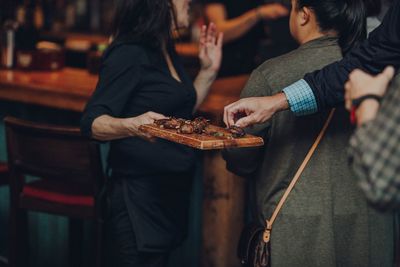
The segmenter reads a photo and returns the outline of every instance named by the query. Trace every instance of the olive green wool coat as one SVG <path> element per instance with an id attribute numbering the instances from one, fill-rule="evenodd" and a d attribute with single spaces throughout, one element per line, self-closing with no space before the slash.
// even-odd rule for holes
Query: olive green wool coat
<path id="1" fill-rule="evenodd" d="M 394 250 L 394 214 L 379 214 L 369 207 L 364 196 L 358 187 L 356 179 L 348 167 L 347 156 L 348 141 L 353 129 L 349 122 L 349 114 L 342 108 L 338 108 L 325 136 L 284 206 L 273 227 L 271 239 L 272 267 L 387 267 L 392 266 Z M 327 117 L 328 112 L 304 117 L 296 117 L 290 110 L 276 114 L 270 122 L 246 130 L 249 132 L 264 137 L 266 143 L 264 147 L 256 149 L 232 149 L 224 152 L 228 169 L 242 176 L 249 177 L 253 187 L 250 194 L 254 199 L 257 220 L 262 223 L 271 216 L 278 202 L 320 131 Z M 319 69 L 328 64 L 341 59 L 342 55 L 336 38 L 323 37 L 307 43 L 290 53 L 266 62 L 253 72 L 243 92 L 241 97 L 260 96 L 268 96 L 279 92 L 283 88 L 300 79 L 307 73 Z"/>

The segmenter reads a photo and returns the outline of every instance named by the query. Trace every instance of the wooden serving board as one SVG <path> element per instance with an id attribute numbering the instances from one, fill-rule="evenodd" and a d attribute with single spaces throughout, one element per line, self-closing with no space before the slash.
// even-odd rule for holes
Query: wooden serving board
<path id="1" fill-rule="evenodd" d="M 149 134 L 156 137 L 165 139 L 174 142 L 196 148 L 202 150 L 212 150 L 228 148 L 232 148 L 253 147 L 262 146 L 264 143 L 262 138 L 250 135 L 247 135 L 241 138 L 230 139 L 225 136 L 220 137 L 203 134 L 181 134 L 174 130 L 167 129 L 163 129 L 158 126 L 154 124 L 149 124 L 140 126 L 140 130 Z M 224 133 L 228 135 L 229 131 L 224 128 L 210 125 L 208 129 L 217 132 Z"/>

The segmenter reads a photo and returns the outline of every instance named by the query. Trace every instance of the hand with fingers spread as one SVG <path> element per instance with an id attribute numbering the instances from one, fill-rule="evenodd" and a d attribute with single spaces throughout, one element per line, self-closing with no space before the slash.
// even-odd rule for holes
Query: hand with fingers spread
<path id="1" fill-rule="evenodd" d="M 194 86 L 196 90 L 197 96 L 197 101 L 194 110 L 198 108 L 203 101 L 207 95 L 210 88 L 212 84 L 216 78 L 221 65 L 222 55 L 223 37 L 223 33 L 217 33 L 216 27 L 214 23 L 210 23 L 208 27 L 204 25 L 201 30 L 201 35 L 199 43 L 199 56 L 201 67 L 200 71 L 196 78 L 194 82 Z"/>
<path id="2" fill-rule="evenodd" d="M 200 39 L 199 46 L 199 56 L 201 67 L 201 71 L 206 71 L 210 73 L 216 74 L 220 68 L 222 56 L 223 33 L 217 33 L 216 27 L 214 23 L 210 23 L 208 27 L 205 25 L 202 26 Z"/>
<path id="3" fill-rule="evenodd" d="M 288 105 L 286 97 L 283 93 L 279 93 L 273 96 L 263 97 L 258 97 L 244 98 L 225 107 L 224 112 L 224 120 L 225 124 L 229 127 L 235 125 L 241 127 L 247 127 L 252 125 L 257 124 L 263 123 L 269 120 L 276 112 L 287 109 Z"/>
<path id="4" fill-rule="evenodd" d="M 389 66 L 381 73 L 374 77 L 358 69 L 353 71 L 349 76 L 349 80 L 345 85 L 345 104 L 347 109 L 350 110 L 356 108 L 355 114 L 357 119 L 357 123 L 360 125 L 375 118 L 379 108 L 379 99 L 385 94 L 390 81 L 394 78 L 395 71 L 393 67 Z M 356 107 L 353 107 L 354 102 L 359 102 Z"/>

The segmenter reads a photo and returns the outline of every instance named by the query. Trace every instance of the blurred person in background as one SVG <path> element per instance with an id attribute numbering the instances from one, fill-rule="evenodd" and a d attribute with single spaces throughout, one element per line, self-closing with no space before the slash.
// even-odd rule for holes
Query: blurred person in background
<path id="1" fill-rule="evenodd" d="M 98 140 L 111 142 L 108 158 L 108 165 L 112 172 L 107 188 L 109 203 L 109 224 L 111 228 L 111 235 L 115 240 L 118 254 L 115 260 L 119 266 L 162 267 L 167 265 L 169 255 L 172 250 L 181 244 L 185 237 L 188 225 L 188 212 L 195 164 L 197 159 L 194 149 L 185 146 L 159 139 L 152 142 L 145 140 L 151 137 L 139 130 L 140 126 L 168 116 L 189 119 L 206 96 L 211 85 L 216 77 L 221 62 L 223 34 L 217 35 L 215 25 L 203 26 L 200 39 L 199 54 L 201 70 L 193 83 L 187 75 L 174 48 L 171 32 L 189 25 L 189 8 L 190 0 L 118 0 L 114 17 L 113 41 L 104 54 L 97 87 L 84 112 L 81 123 L 82 134 Z"/>
<path id="2" fill-rule="evenodd" d="M 371 267 L 380 266 L 391 267 L 393 263 L 394 246 L 393 242 L 394 224 L 394 217 L 392 213 L 383 215 L 369 207 L 347 164 L 347 144 L 353 129 L 348 119 L 348 114 L 344 108 L 336 109 L 325 136 L 322 140 L 278 216 L 271 233 L 271 266 L 298 266 L 351 267 L 356 266 Z M 365 25 L 366 13 L 363 0 L 293 0 L 290 18 L 290 28 L 293 36 L 300 44 L 299 48 L 287 54 L 267 61 L 254 71 L 242 93 L 242 97 L 270 96 L 278 93 L 279 89 L 289 85 L 309 72 L 319 69 L 342 58 L 342 54 L 356 46 L 365 38 Z M 329 116 L 327 112 L 299 118 L 289 111 L 285 111 L 278 114 L 266 123 L 247 128 L 246 132 L 263 137 L 266 143 L 264 147 L 243 149 L 229 149 L 224 154 L 228 169 L 241 176 L 248 177 L 251 188 L 250 194 L 255 220 L 263 226 L 271 217 L 278 203 Z"/>
<path id="3" fill-rule="evenodd" d="M 350 140 L 350 164 L 355 173 L 359 183 L 369 202 L 374 206 L 381 210 L 391 210 L 395 209 L 400 210 L 400 75 L 397 76 L 390 87 L 388 86 L 394 75 L 394 68 L 388 67 L 380 74 L 376 76 L 369 75 L 361 70 L 355 70 L 349 75 L 349 80 L 346 84 L 346 107 L 350 110 L 356 107 L 356 115 L 358 128 Z"/>
<path id="4" fill-rule="evenodd" d="M 269 20 L 274 20 L 288 16 L 289 12 L 285 6 L 279 3 L 264 4 L 263 0 L 203 0 L 205 7 L 205 15 L 208 21 L 215 23 L 218 30 L 224 33 L 224 37 L 223 58 L 220 72 L 220 76 L 231 76 L 250 73 L 257 66 L 256 62 L 256 58 L 260 43 L 265 36 L 263 22 Z"/>

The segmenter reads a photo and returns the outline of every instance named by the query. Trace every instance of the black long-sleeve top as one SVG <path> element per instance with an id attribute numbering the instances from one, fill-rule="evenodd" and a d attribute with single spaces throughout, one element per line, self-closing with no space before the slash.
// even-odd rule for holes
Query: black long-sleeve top
<path id="1" fill-rule="evenodd" d="M 112 177 L 110 181 L 117 185 L 121 182 L 121 191 L 124 203 L 128 212 L 131 225 L 134 230 L 137 246 L 140 251 L 155 252 L 166 252 L 181 243 L 186 233 L 192 177 L 196 157 L 193 149 L 174 143 L 158 139 L 153 144 L 136 136 L 110 141 L 110 149 L 108 161 L 112 171 Z M 134 117 L 150 111 L 160 113 L 169 116 L 191 119 L 196 100 L 196 94 L 192 82 L 184 70 L 174 50 L 170 49 L 169 54 L 176 70 L 182 82 L 177 81 L 171 76 L 168 66 L 160 49 L 132 41 L 116 40 L 105 53 L 97 87 L 85 110 L 81 123 L 82 133 L 88 136 L 92 136 L 91 129 L 93 121 L 101 115 L 108 115 L 118 118 Z M 111 195 L 111 204 L 112 210 L 121 210 L 120 204 Z M 121 221 L 117 220 L 115 227 L 121 227 Z"/>
<path id="2" fill-rule="evenodd" d="M 182 82 L 177 81 L 171 76 L 166 62 L 162 54 L 158 49 L 132 42 L 115 41 L 104 54 L 99 80 L 96 90 L 86 107 L 81 122 L 81 130 L 84 135 L 91 136 L 91 129 L 93 121 L 101 115 L 108 115 L 118 118 L 125 118 L 134 117 L 150 111 L 160 113 L 164 115 L 190 119 L 196 100 L 196 94 L 192 83 L 179 61 L 173 49 L 169 53 Z M 184 146 L 159 139 L 153 143 L 144 140 L 138 137 L 130 137 L 111 141 L 108 162 L 113 172 L 122 175 L 154 175 L 168 173 L 182 173 L 191 169 L 195 161 L 195 155 L 192 149 Z"/>
<path id="3" fill-rule="evenodd" d="M 372 32 L 367 40 L 359 47 L 348 53 L 343 60 L 339 61 L 328 66 L 319 71 L 306 75 L 304 79 L 311 88 L 316 99 L 318 110 L 322 110 L 342 104 L 344 97 L 344 85 L 347 80 L 350 72 L 357 68 L 361 69 L 372 74 L 376 74 L 382 71 L 386 66 L 391 65 L 396 68 L 400 68 L 400 0 L 395 0 L 391 8 L 386 15 L 381 25 L 376 30 Z"/>

